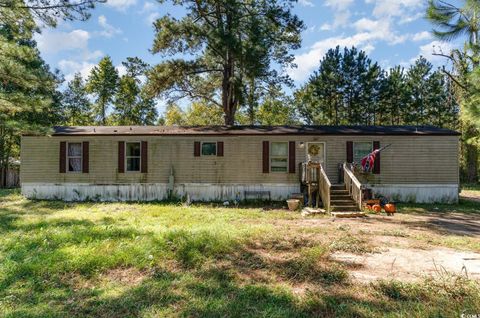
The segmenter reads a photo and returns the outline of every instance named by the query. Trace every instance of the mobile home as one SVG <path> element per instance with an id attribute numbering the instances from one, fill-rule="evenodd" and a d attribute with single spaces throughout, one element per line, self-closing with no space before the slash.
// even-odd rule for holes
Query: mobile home
<path id="1" fill-rule="evenodd" d="M 42 199 L 120 201 L 147 201 L 189 196 L 193 200 L 239 200 L 258 195 L 274 200 L 284 199 L 301 190 L 300 173 L 301 163 L 313 156 L 320 164 L 329 184 L 334 185 L 343 182 L 342 163 L 359 162 L 363 156 L 384 145 L 389 145 L 388 149 L 382 151 L 365 183 L 374 193 L 386 196 L 398 201 L 433 202 L 454 202 L 458 200 L 459 182 L 458 154 L 459 142 L 459 133 L 451 130 L 433 127 L 393 126 L 221 126 L 195 127 L 122 126 L 91 126 L 85 127 L 56 127 L 49 136 L 24 135 L 21 142 L 21 181 L 22 193 L 28 198 Z"/>

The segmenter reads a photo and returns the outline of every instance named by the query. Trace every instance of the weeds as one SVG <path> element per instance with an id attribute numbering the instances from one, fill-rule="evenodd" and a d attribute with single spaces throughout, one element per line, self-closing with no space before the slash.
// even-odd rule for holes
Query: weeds
<path id="1" fill-rule="evenodd" d="M 478 284 L 464 277 L 456 278 L 445 275 L 439 280 L 428 280 L 418 283 L 403 283 L 388 281 L 363 285 L 351 279 L 346 268 L 331 258 L 331 253 L 338 251 L 362 254 L 377 251 L 372 243 L 374 232 L 349 233 L 356 225 L 342 225 L 333 229 L 329 223 L 320 228 L 314 217 L 303 223 L 299 214 L 273 209 L 266 212 L 256 206 L 241 208 L 202 204 L 187 206 L 170 203 L 67 203 L 56 201 L 35 201 L 23 199 L 18 192 L 1 190 L 0 198 L 0 317 L 161 317 L 165 316 L 226 317 L 293 317 L 458 316 L 463 312 L 480 312 L 480 295 Z M 416 239 L 408 231 L 398 230 L 386 234 Z"/>

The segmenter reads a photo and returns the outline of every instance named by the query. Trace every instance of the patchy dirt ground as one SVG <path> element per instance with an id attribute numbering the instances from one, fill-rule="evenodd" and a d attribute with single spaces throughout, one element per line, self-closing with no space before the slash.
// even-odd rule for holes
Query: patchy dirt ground
<path id="1" fill-rule="evenodd" d="M 362 282 L 367 282 L 379 279 L 395 279 L 403 281 L 413 281 L 422 279 L 426 276 L 438 277 L 444 275 L 456 274 L 457 275 L 467 275 L 467 277 L 480 280 L 480 254 L 471 252 L 463 252 L 445 248 L 433 248 L 428 250 L 397 248 L 388 248 L 388 250 L 377 253 L 372 253 L 361 255 L 340 252 L 334 253 L 331 257 L 335 260 L 345 264 L 350 268 L 349 272 L 352 278 Z"/>
<path id="2" fill-rule="evenodd" d="M 452 213 L 434 213 L 408 214 L 400 213 L 392 217 L 381 215 L 370 215 L 366 218 L 348 219 L 312 219 L 306 218 L 296 225 L 304 227 L 324 228 L 329 240 L 334 240 L 339 237 L 348 236 L 357 239 L 359 243 L 352 241 L 349 248 L 353 251 L 345 250 L 333 251 L 330 256 L 332 260 L 345 266 L 353 279 L 362 282 L 368 282 L 380 279 L 396 279 L 404 281 L 414 281 L 421 280 L 428 276 L 440 277 L 444 275 L 457 274 L 464 275 L 480 281 L 480 215 L 476 214 Z M 355 243 L 360 246 L 356 251 Z"/>
<path id="3" fill-rule="evenodd" d="M 460 195 L 461 197 L 461 198 L 472 201 L 480 203 L 480 191 L 472 190 L 463 190 Z"/>

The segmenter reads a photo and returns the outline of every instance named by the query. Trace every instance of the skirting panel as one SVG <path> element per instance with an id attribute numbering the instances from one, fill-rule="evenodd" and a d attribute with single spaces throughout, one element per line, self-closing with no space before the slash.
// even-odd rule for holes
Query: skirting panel
<path id="1" fill-rule="evenodd" d="M 399 202 L 430 203 L 454 203 L 458 202 L 459 188 L 457 184 L 383 184 L 381 185 L 373 185 L 369 186 L 372 190 L 374 194 L 380 194 L 391 200 Z"/>
<path id="2" fill-rule="evenodd" d="M 22 183 L 22 194 L 29 199 L 40 199 L 74 201 L 150 201 L 163 200 L 168 198 L 168 184 L 159 183 L 145 184 L 108 184 L 104 185 L 67 183 L 61 184 Z M 300 186 L 297 184 L 200 184 L 190 183 L 188 184 L 176 184 L 173 189 L 173 197 L 178 198 L 185 198 L 189 197 L 191 201 L 210 201 L 237 200 L 245 200 L 245 194 L 251 193 L 251 199 L 257 195 L 263 198 L 268 198 L 267 193 L 272 200 L 282 200 L 288 198 L 292 193 L 296 193 L 300 191 Z"/>

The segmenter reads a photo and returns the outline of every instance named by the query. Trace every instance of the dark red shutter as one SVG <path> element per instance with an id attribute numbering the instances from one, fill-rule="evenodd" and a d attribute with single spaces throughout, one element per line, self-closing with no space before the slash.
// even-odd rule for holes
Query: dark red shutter
<path id="1" fill-rule="evenodd" d="M 142 141 L 141 144 L 141 173 L 148 173 L 148 144 L 146 141 Z"/>
<path id="2" fill-rule="evenodd" d="M 295 173 L 296 161 L 295 154 L 296 156 L 295 141 L 290 141 L 289 144 L 289 155 L 288 159 L 289 165 L 289 173 Z"/>
<path id="3" fill-rule="evenodd" d="M 67 149 L 66 148 L 66 142 L 62 141 L 61 143 L 60 141 L 59 158 L 59 172 L 62 173 L 66 173 L 66 153 Z"/>
<path id="4" fill-rule="evenodd" d="M 85 141 L 84 140 L 82 147 L 82 172 L 85 173 L 89 173 L 89 142 Z"/>
<path id="5" fill-rule="evenodd" d="M 380 174 L 380 153 L 378 153 L 375 159 L 374 164 L 373 170 L 373 174 Z M 374 141 L 373 144 L 373 150 L 379 149 L 380 147 L 380 142 L 378 141 Z"/>
<path id="6" fill-rule="evenodd" d="M 218 143 L 217 141 L 217 156 L 219 156 L 223 157 L 224 155 L 224 143 L 223 141 L 219 141 Z"/>
<path id="7" fill-rule="evenodd" d="M 353 141 L 347 141 L 346 144 L 346 153 L 347 163 L 353 163 Z"/>
<path id="8" fill-rule="evenodd" d="M 124 173 L 125 171 L 125 142 L 123 141 L 119 141 L 118 144 L 118 172 L 120 173 Z"/>
<path id="9" fill-rule="evenodd" d="M 200 156 L 200 143 L 199 141 L 195 141 L 194 144 L 194 156 L 196 157 Z"/>
<path id="10" fill-rule="evenodd" d="M 263 141 L 263 149 L 262 158 L 263 162 L 262 167 L 263 173 L 269 173 L 269 141 Z"/>

